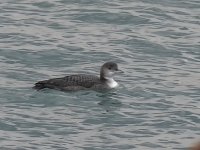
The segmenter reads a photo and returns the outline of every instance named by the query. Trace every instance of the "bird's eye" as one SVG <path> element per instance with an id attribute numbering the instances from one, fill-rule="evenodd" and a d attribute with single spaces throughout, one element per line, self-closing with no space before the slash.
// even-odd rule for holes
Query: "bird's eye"
<path id="1" fill-rule="evenodd" d="M 107 68 L 110 70 L 111 70 L 111 67 Z"/>

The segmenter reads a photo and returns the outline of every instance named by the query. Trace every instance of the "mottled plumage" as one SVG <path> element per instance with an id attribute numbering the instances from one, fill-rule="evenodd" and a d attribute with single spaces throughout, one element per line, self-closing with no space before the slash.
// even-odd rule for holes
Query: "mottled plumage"
<path id="1" fill-rule="evenodd" d="M 101 84 L 102 85 L 99 78 L 95 76 L 91 75 L 79 74 L 77 75 L 72 75 L 61 78 L 55 78 L 47 80 L 37 82 L 35 85 L 35 86 L 37 89 L 48 88 L 56 89 L 67 90 L 74 90 L 79 89 L 90 88 L 97 84 Z M 71 87 L 70 88 L 70 89 L 67 88 Z"/>
<path id="2" fill-rule="evenodd" d="M 42 89 L 47 88 L 60 90 L 65 91 L 74 91 L 86 89 L 102 90 L 116 87 L 118 85 L 116 81 L 114 81 L 112 77 L 113 77 L 114 72 L 118 70 L 117 64 L 112 62 L 107 62 L 102 67 L 101 66 L 100 77 L 95 76 L 93 75 L 79 74 L 75 75 L 71 75 L 60 78 L 55 78 L 47 80 L 36 82 L 34 88 L 39 90 Z"/>

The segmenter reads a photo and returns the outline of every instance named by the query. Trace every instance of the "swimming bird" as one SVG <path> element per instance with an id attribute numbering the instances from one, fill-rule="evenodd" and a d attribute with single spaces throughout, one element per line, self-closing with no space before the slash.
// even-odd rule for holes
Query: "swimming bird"
<path id="1" fill-rule="evenodd" d="M 35 84 L 34 88 L 38 90 L 46 88 L 59 90 L 64 91 L 75 91 L 88 89 L 97 90 L 106 90 L 115 88 L 119 85 L 118 84 L 113 78 L 116 72 L 123 72 L 118 69 L 118 65 L 116 63 L 112 62 L 107 62 L 103 64 L 100 70 L 100 77 L 92 75 L 84 74 L 79 74 L 71 75 L 59 78 L 54 78 L 47 80 L 40 81 L 36 83 Z"/>

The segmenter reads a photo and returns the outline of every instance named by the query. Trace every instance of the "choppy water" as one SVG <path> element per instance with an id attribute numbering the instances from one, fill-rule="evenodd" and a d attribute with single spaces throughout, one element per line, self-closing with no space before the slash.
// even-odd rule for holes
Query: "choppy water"
<path id="1" fill-rule="evenodd" d="M 185 149 L 200 136 L 200 8 L 200 0 L 194 0 L 150 0 L 123 0 L 50 0 L 0 0 L 0 150 L 28 150 L 39 149 L 64 150 L 68 149 L 91 150 L 120 150 L 124 149 L 153 150 Z M 98 73 L 100 65 L 109 60 L 116 61 L 125 73 L 115 77 L 121 85 L 117 90 L 104 94 L 91 91 L 83 91 L 75 93 L 66 93 L 50 90 L 38 92 L 31 88 L 35 81 L 55 77 L 60 77 L 73 72 L 88 72 L 93 74 Z"/>

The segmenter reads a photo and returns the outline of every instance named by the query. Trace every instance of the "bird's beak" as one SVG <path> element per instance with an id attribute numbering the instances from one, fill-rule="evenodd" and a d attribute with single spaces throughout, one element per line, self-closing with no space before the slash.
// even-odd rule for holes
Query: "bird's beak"
<path id="1" fill-rule="evenodd" d="M 119 73 L 125 73 L 123 71 L 118 69 L 116 72 Z"/>

